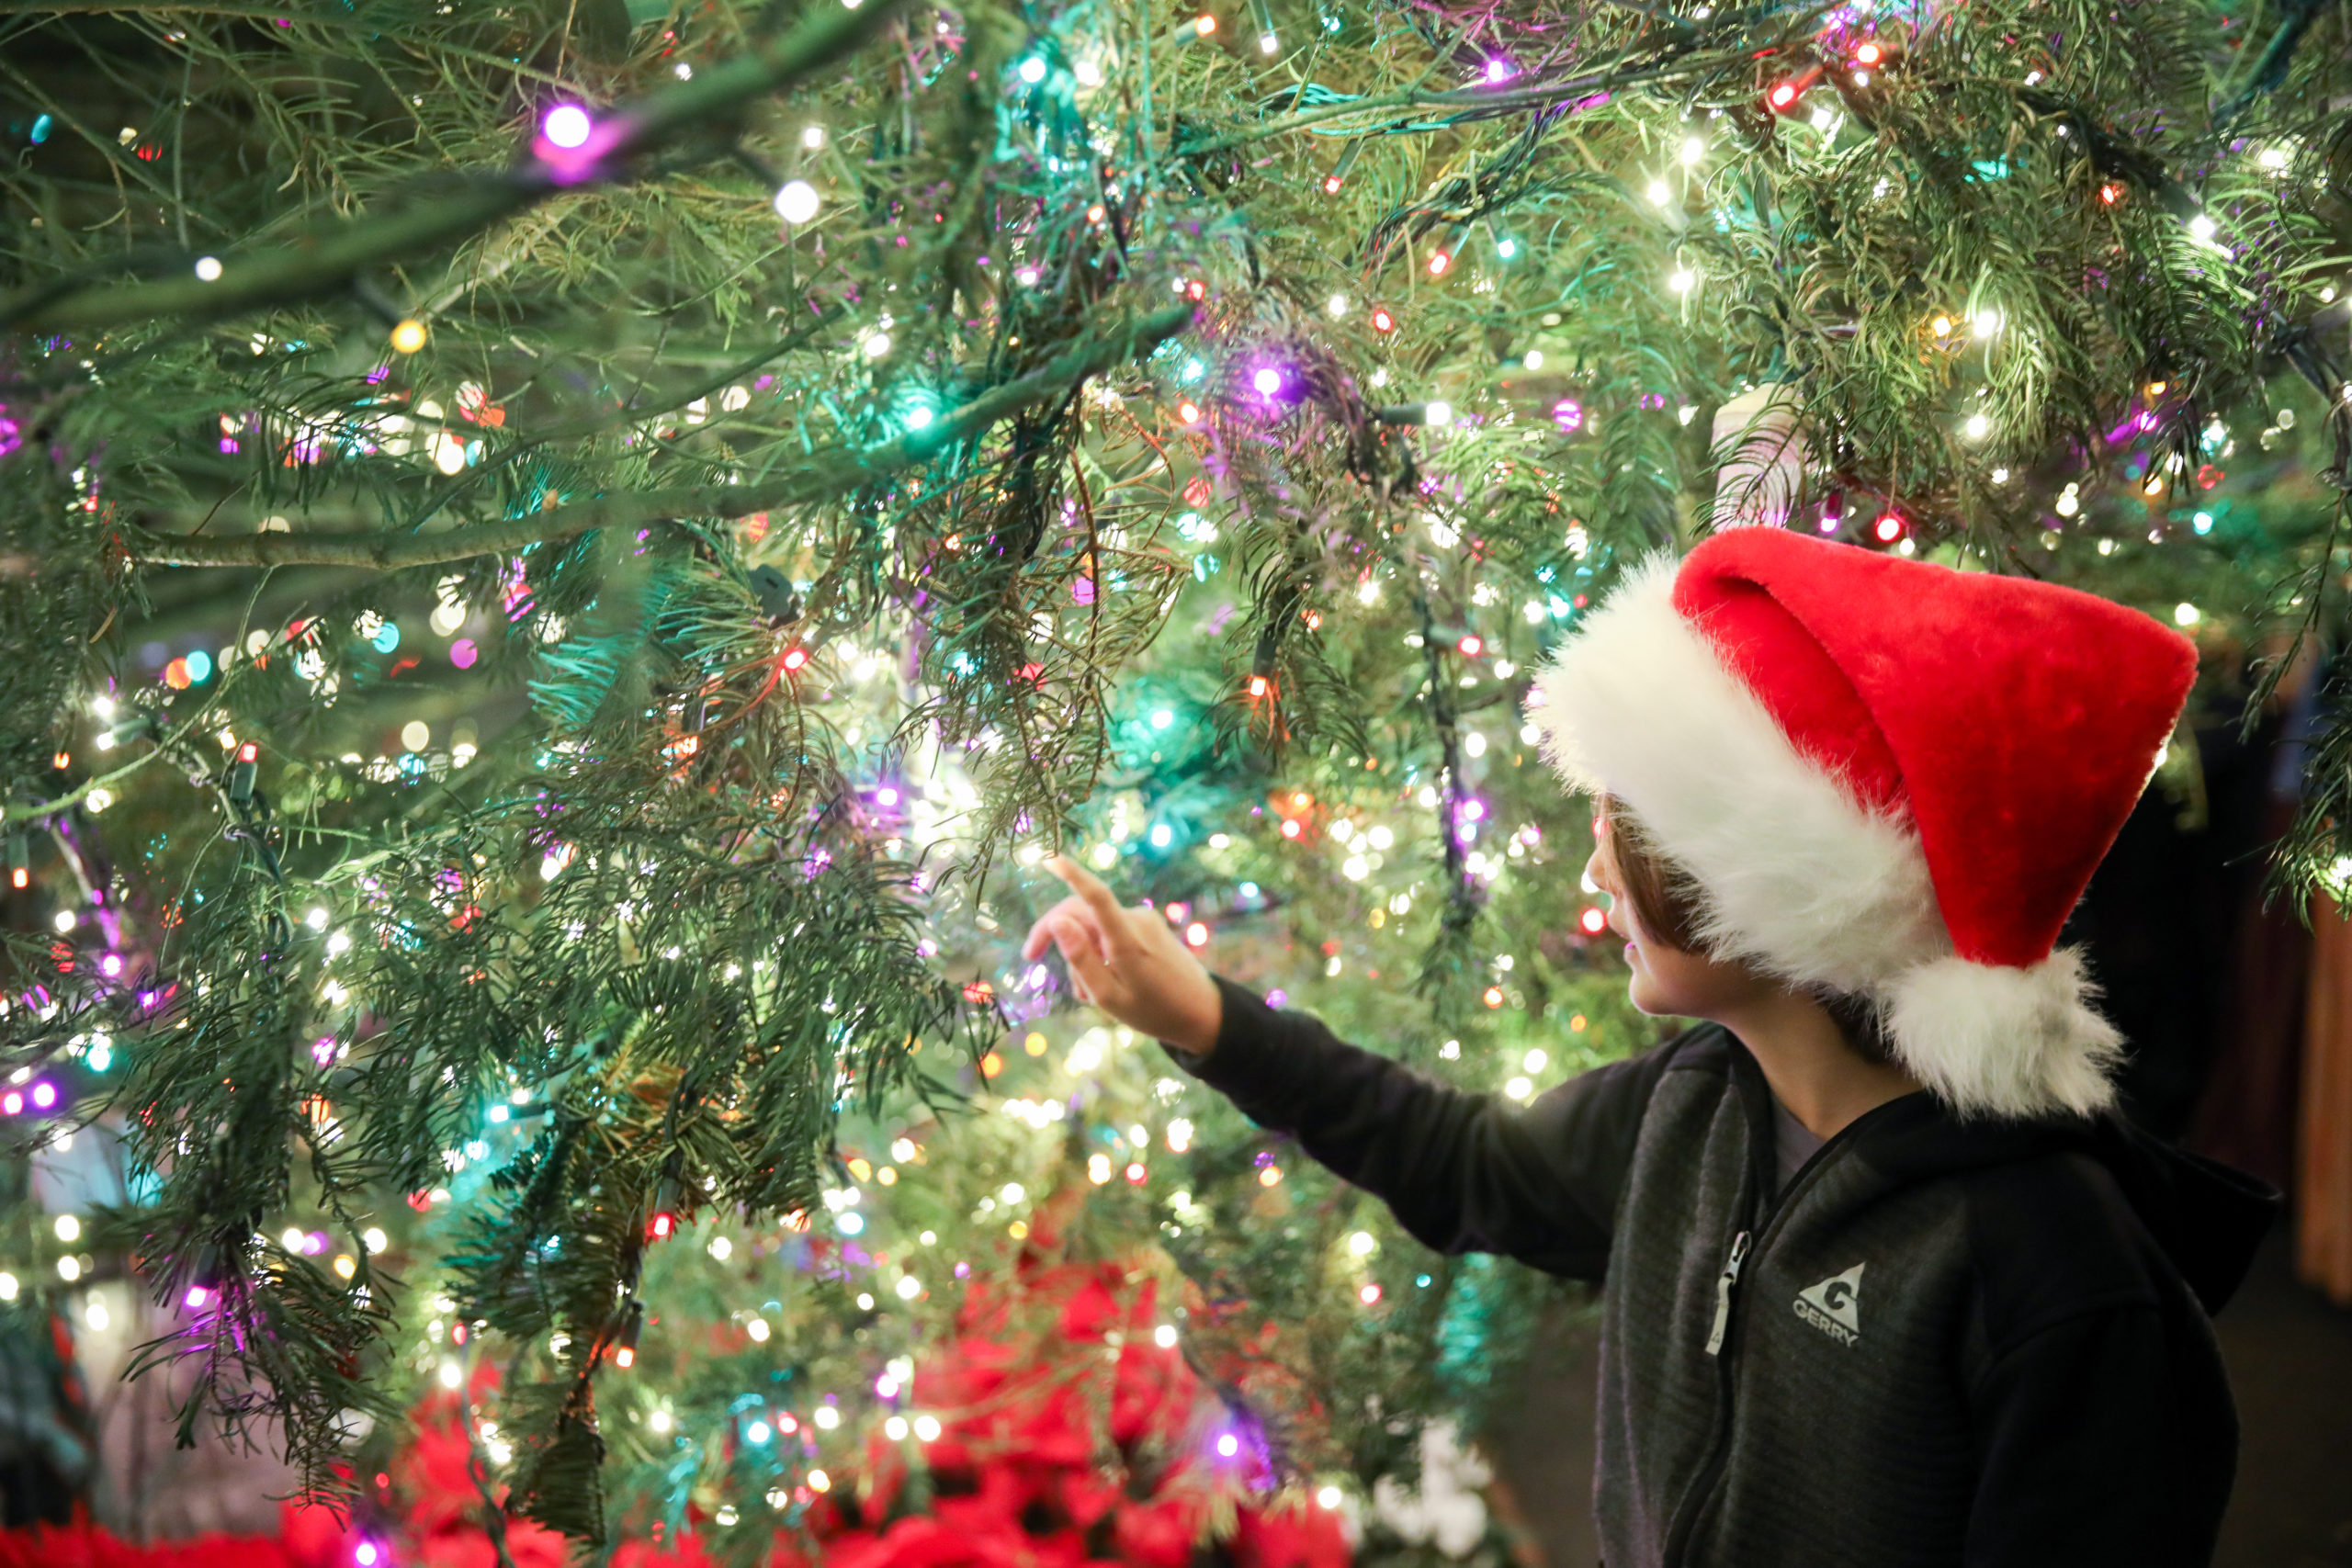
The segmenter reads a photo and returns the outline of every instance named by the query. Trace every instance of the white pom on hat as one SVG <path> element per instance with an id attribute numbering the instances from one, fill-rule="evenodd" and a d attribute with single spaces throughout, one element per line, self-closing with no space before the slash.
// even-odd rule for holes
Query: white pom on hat
<path id="1" fill-rule="evenodd" d="M 2109 1075 L 2120 1061 L 2123 1045 L 2119 1032 L 2092 1005 L 2099 993 L 2086 973 L 2080 949 L 2063 946 L 2041 963 L 2023 968 L 1943 958 L 1906 970 L 1880 991 L 1883 1016 L 1895 1057 L 1913 1077 L 1959 1114 L 2022 1117 L 2061 1110 L 2086 1116 L 2111 1106 L 2115 1089 Z"/>

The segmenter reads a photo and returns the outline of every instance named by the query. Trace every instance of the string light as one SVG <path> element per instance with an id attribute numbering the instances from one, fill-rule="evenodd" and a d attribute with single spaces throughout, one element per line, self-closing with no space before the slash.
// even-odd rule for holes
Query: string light
<path id="1" fill-rule="evenodd" d="M 816 216 L 820 205 L 820 197 L 814 186 L 805 180 L 795 179 L 785 184 L 778 191 L 774 199 L 775 209 L 780 218 L 790 223 L 805 224 Z"/>
<path id="2" fill-rule="evenodd" d="M 428 334 L 426 327 L 422 321 L 413 319 L 401 321 L 392 328 L 390 336 L 390 346 L 397 352 L 403 355 L 414 355 L 425 345 Z"/>
<path id="3" fill-rule="evenodd" d="M 542 134 L 551 145 L 566 150 L 575 150 L 584 145 L 593 132 L 593 122 L 586 110 L 575 104 L 560 104 L 548 110 L 542 122 Z"/>

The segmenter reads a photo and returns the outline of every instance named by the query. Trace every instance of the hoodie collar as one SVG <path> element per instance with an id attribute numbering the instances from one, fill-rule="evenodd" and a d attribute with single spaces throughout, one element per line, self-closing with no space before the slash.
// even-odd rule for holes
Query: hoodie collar
<path id="1" fill-rule="evenodd" d="M 1900 1187 L 2065 1150 L 2087 1153 L 2108 1169 L 2134 1213 L 2211 1315 L 2220 1311 L 2242 1282 L 2258 1246 L 2283 1206 L 2282 1194 L 2261 1179 L 2162 1140 L 2110 1109 L 2089 1117 L 1960 1118 L 1930 1093 L 1922 1089 L 1875 1107 L 1838 1135 L 1892 1186 Z M 1728 1031 L 1722 1031 L 1752 1131 L 1770 1132 L 1770 1091 L 1749 1050 Z M 1769 1191 L 1770 1143 L 1761 1135 L 1753 1139 L 1761 1190 Z"/>

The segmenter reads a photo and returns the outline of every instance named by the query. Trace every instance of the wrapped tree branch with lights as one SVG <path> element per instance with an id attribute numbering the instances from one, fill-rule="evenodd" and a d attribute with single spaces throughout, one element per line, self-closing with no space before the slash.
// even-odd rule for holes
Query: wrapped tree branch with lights
<path id="1" fill-rule="evenodd" d="M 69 1243 L 21 1197 L 0 1260 L 21 1312 L 125 1269 L 167 1310 L 147 1360 L 196 1370 L 185 1430 L 225 1424 L 288 1451 L 308 1484 L 383 1511 L 379 1463 L 422 1390 L 494 1366 L 464 1411 L 488 1513 L 593 1540 L 663 1524 L 753 1557 L 784 1528 L 887 1534 L 936 1500 L 857 1448 L 893 1421 L 921 1470 L 924 1356 L 955 1336 L 964 1292 L 1048 1266 L 1148 1276 L 1209 1416 L 1090 1456 L 1175 1484 L 1178 1444 L 1241 1432 L 1183 1529 L 1264 1543 L 1236 1501 L 1299 1480 L 1348 1503 L 1413 1465 L 1424 1420 L 1475 1422 L 1549 1286 L 1430 1253 L 1080 1013 L 1018 952 L 1049 851 L 1079 852 L 1239 972 L 1463 1082 L 1514 1094 L 1646 1039 L 1580 925 L 1583 816 L 1544 780 L 1518 713 L 1531 663 L 1643 554 L 1705 529 L 1722 452 L 1767 426 L 1792 438 L 1737 456 L 1788 527 L 2089 587 L 2236 638 L 2333 640 L 2342 615 L 2347 41 L 2340 8 L 2264 18 L 2214 4 L 1420 5 L 1259 0 L 1239 7 L 333 4 L 267 9 L 107 0 L 0 15 L 0 186 L 17 219 L 0 238 L 0 779 L 11 880 L 5 993 L 10 1135 L 37 1168 L 62 1135 L 119 1140 L 127 1189 Z M 2333 681 L 2290 881 L 2333 875 L 2352 825 Z M 810 1483 L 855 1475 L 871 1517 Z"/>

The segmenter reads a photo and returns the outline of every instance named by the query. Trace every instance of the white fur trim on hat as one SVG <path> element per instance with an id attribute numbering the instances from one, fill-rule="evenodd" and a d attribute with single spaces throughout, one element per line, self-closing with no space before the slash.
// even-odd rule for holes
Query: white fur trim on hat
<path id="1" fill-rule="evenodd" d="M 1752 961 L 1791 981 L 1867 994 L 1897 973 L 1951 952 L 1917 835 L 1907 825 L 1866 807 L 1824 767 L 1801 754 L 1744 682 L 1724 666 L 1713 646 L 1673 607 L 1674 559 L 1662 554 L 1629 575 L 1538 675 L 1530 716 L 1543 732 L 1545 754 L 1571 787 L 1611 794 L 1637 813 L 1663 850 L 1696 880 L 1704 897 L 1701 938 L 1712 953 Z"/>
<path id="2" fill-rule="evenodd" d="M 2048 959 L 2026 968 L 1974 964 L 1953 955 L 1920 965 L 1897 977 L 1880 993 L 1895 1058 L 1914 1077 L 1958 1113 L 2020 1117 L 2067 1111 L 2086 1116 L 2111 1106 L 2116 1093 L 2109 1075 L 2121 1059 L 2122 1043 L 2116 1029 L 2092 1008 L 2098 992 L 2086 976 L 2079 948 L 2057 948 Z"/>

